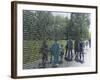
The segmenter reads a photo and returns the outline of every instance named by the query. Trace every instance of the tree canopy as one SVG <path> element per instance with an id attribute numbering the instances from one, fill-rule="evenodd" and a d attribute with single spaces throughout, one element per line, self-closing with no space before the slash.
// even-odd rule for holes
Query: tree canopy
<path id="1" fill-rule="evenodd" d="M 54 13 L 55 12 L 49 11 L 35 11 L 27 10 L 23 10 L 23 26 L 24 36 L 24 40 L 36 40 L 51 39 L 56 39 L 60 40 L 72 38 L 70 39 L 85 39 L 83 40 L 89 39 L 91 33 L 89 32 L 90 20 L 90 14 L 86 13 L 69 13 L 70 15 L 70 18 L 68 18 L 69 16 L 67 16 L 67 12 L 65 17 L 63 14 L 61 15 L 57 15 L 56 13 L 60 13 L 62 12 L 56 12 L 54 16 L 53 12 Z"/>

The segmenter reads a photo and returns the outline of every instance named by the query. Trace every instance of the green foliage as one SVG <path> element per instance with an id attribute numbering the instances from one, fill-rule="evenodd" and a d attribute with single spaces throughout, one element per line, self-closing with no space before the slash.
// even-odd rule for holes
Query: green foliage
<path id="1" fill-rule="evenodd" d="M 34 41 L 36 40 L 32 41 L 31 40 L 29 41 L 24 41 L 24 49 L 26 46 L 27 50 L 25 51 L 24 52 L 23 57 L 24 55 L 23 59 L 24 57 L 23 61 L 24 59 L 23 63 L 25 64 L 26 63 L 33 62 L 37 60 L 38 57 L 38 59 L 42 56 L 39 54 L 39 50 L 42 42 L 40 41 Z"/>
<path id="2" fill-rule="evenodd" d="M 41 40 L 35 41 L 37 40 L 30 41 L 32 40 L 28 41 L 24 41 L 24 48 L 27 47 L 27 51 L 25 52 L 24 50 L 23 59 L 24 57 L 23 62 L 25 64 L 30 63 L 34 63 L 33 62 L 38 60 L 42 58 L 41 57 L 40 49 L 42 45 L 42 41 Z M 65 49 L 66 41 L 67 40 L 59 40 L 58 42 L 60 46 L 62 44 Z M 53 40 L 49 40 L 47 41 L 48 47 L 50 49 L 54 41 Z M 50 51 L 48 54 L 50 55 Z"/>
<path id="3" fill-rule="evenodd" d="M 23 62 L 24 64 L 28 63 L 33 62 L 40 59 L 41 57 L 41 53 L 39 53 L 40 49 L 41 45 L 42 47 L 42 42 L 43 40 L 47 40 L 47 43 L 49 47 L 50 48 L 53 43 L 54 39 L 58 39 L 58 43 L 61 45 L 62 43 L 65 48 L 66 43 L 66 40 L 69 38 L 74 39 L 72 40 L 79 39 L 84 39 L 82 40 L 90 39 L 91 37 L 91 32 L 89 32 L 90 20 L 90 14 L 84 13 L 64 13 L 64 16 L 63 13 L 59 12 L 42 11 L 35 11 L 27 10 L 23 10 L 23 42 L 24 40 L 23 47 Z M 61 15 L 56 15 L 59 13 Z M 70 14 L 68 17 L 67 14 Z M 70 19 L 69 17 L 70 15 Z"/>
<path id="4" fill-rule="evenodd" d="M 61 39 L 68 39 L 69 37 L 73 39 L 77 39 L 75 38 L 81 39 L 79 38 L 85 39 L 83 40 L 89 39 L 89 32 L 90 18 L 90 14 L 84 13 L 70 13 L 71 16 L 69 20 L 67 16 L 65 16 L 67 17 L 60 15 L 53 15 L 53 12 L 45 11 L 36 11 L 24 10 L 23 13 L 24 14 L 23 17 L 24 34 L 24 40 L 36 40 L 51 39 L 51 40 L 56 38 L 56 39 L 60 40 Z M 67 13 L 65 14 L 67 15 Z"/>
<path id="5" fill-rule="evenodd" d="M 81 38 L 85 40 L 88 39 L 89 39 L 89 32 L 90 18 L 89 20 L 90 16 L 90 15 L 86 13 L 71 13 L 71 17 L 69 27 L 67 29 L 68 34 L 67 32 L 68 37 L 71 37 L 73 39 L 81 39 Z"/>
<path id="6" fill-rule="evenodd" d="M 65 39 L 66 36 L 65 35 L 66 30 L 65 30 L 67 26 L 66 25 L 69 20 L 63 16 L 57 15 L 55 15 L 54 17 L 53 12 L 45 11 L 36 11 L 24 10 L 23 13 L 23 19 L 24 33 L 24 40 L 34 40 L 53 39 L 57 38 L 58 39 Z"/>

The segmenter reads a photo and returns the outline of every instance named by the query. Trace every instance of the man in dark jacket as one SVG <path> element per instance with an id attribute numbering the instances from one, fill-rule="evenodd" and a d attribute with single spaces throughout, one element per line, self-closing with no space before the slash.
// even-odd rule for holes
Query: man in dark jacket
<path id="1" fill-rule="evenodd" d="M 65 60 L 70 61 L 72 61 L 73 57 L 73 52 L 72 54 L 73 46 L 73 42 L 70 38 L 67 42 L 66 47 Z"/>
<path id="2" fill-rule="evenodd" d="M 70 38 L 67 42 L 68 48 L 68 56 L 69 60 L 72 60 L 73 56 L 72 50 L 73 48 L 73 43 L 71 39 Z"/>
<path id="3" fill-rule="evenodd" d="M 75 60 L 78 61 L 79 59 L 79 40 L 75 40 L 74 47 L 75 56 Z"/>
<path id="4" fill-rule="evenodd" d="M 43 43 L 40 51 L 42 54 L 42 67 L 46 68 L 44 67 L 46 67 L 46 63 L 48 60 L 48 50 L 49 52 L 48 46 L 46 42 L 47 41 L 43 41 Z"/>

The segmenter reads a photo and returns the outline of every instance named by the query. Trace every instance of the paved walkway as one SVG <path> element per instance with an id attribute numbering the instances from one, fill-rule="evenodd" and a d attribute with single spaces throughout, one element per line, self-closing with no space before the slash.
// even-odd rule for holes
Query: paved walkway
<path id="1" fill-rule="evenodd" d="M 63 63 L 61 65 L 60 63 L 58 67 L 79 67 L 83 66 L 81 67 L 86 66 L 90 66 L 91 62 L 90 55 L 91 57 L 91 49 L 89 47 L 88 49 L 84 49 L 85 54 L 84 55 L 84 63 L 76 62 L 74 59 L 74 57 L 72 61 L 69 61 L 63 60 Z M 36 69 L 40 68 L 40 66 L 41 60 L 37 60 L 39 61 L 36 61 L 33 63 L 24 64 L 23 68 L 26 69 L 34 69 L 38 68 Z M 46 64 L 46 68 L 52 68 L 52 64 L 48 63 Z"/>

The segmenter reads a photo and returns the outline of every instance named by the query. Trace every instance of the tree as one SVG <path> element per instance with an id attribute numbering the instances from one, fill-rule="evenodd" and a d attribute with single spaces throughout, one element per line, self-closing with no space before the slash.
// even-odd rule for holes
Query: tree
<path id="1" fill-rule="evenodd" d="M 84 13 L 71 13 L 71 17 L 69 27 L 67 28 L 68 34 L 68 36 L 73 39 L 81 39 L 81 38 L 85 40 L 89 38 L 89 32 L 90 18 L 90 14 Z"/>
<path id="2" fill-rule="evenodd" d="M 66 27 L 68 27 L 68 23 L 69 21 L 68 17 L 61 15 L 55 15 L 54 18 L 53 30 L 52 28 L 54 37 L 53 39 L 63 40 L 66 39 L 66 33 L 65 35 L 66 31 Z"/>
<path id="3" fill-rule="evenodd" d="M 39 39 L 38 40 L 42 39 L 42 40 L 47 38 L 50 34 L 49 30 L 50 32 L 50 26 L 52 26 L 53 22 L 53 18 L 51 17 L 53 17 L 51 13 L 52 12 L 44 11 L 36 11 L 24 10 L 23 12 L 24 16 L 23 14 L 23 20 L 24 32 L 24 36 L 25 38 L 24 39 L 35 40 Z"/>

